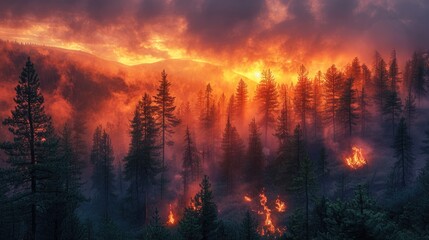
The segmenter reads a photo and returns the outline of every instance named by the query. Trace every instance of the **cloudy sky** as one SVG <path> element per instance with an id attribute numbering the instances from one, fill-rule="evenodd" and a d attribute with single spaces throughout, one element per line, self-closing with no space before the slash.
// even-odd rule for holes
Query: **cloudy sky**
<path id="1" fill-rule="evenodd" d="M 323 68 L 327 64 L 349 61 L 355 56 L 367 61 L 377 49 L 387 57 L 390 51 L 395 48 L 400 56 L 409 56 L 412 51 L 429 49 L 429 1 L 423 0 L 256 0 L 64 0 L 17 0 L 11 1 L 1 0 L 0 5 L 0 38 L 4 40 L 13 40 L 86 51 L 103 58 L 131 65 L 173 58 L 185 58 L 230 66 L 243 72 L 248 72 L 259 68 L 274 67 L 287 71 L 297 63 L 303 63 L 313 68 Z"/>

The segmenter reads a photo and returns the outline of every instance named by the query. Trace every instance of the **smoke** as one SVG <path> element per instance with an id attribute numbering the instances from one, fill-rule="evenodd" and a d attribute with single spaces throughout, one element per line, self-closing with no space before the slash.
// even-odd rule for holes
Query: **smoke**
<path id="1" fill-rule="evenodd" d="M 266 66 L 278 67 L 286 71 L 294 71 L 296 65 L 303 63 L 319 70 L 325 62 L 343 62 L 355 55 L 368 62 L 374 49 L 386 53 L 395 48 L 400 56 L 409 56 L 412 50 L 428 48 L 429 34 L 426 30 L 428 19 L 429 1 L 388 0 L 368 1 L 352 0 L 348 1 L 334 0 L 325 1 L 303 0 L 253 0 L 249 1 L 207 0 L 171 1 L 167 0 L 105 1 L 95 0 L 61 1 L 43 0 L 39 1 L 20 0 L 0 2 L 0 37 L 13 40 L 51 45 L 85 50 L 108 59 L 131 63 L 176 58 L 195 58 L 236 67 L 250 65 L 256 62 L 261 62 Z"/>

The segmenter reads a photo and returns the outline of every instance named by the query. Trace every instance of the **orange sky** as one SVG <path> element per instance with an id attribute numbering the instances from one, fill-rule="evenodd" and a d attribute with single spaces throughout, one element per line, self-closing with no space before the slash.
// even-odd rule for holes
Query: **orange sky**
<path id="1" fill-rule="evenodd" d="M 39 44 L 84 51 L 106 59 L 116 61 L 129 65 L 133 65 L 175 58 L 197 60 L 225 66 L 252 79 L 257 79 L 260 69 L 269 68 L 280 78 L 294 74 L 295 70 L 300 64 L 305 64 L 313 74 L 319 69 L 324 71 L 331 63 L 344 64 L 356 56 L 369 62 L 374 51 L 378 50 L 387 57 L 389 52 L 395 47 L 400 58 L 409 56 L 413 50 L 427 50 L 429 42 L 429 33 L 426 25 L 429 20 L 429 1 L 387 0 L 329 0 L 325 1 L 309 0 L 130 0 L 123 1 L 111 0 L 66 0 L 62 1 L 46 0 L 33 1 L 29 0 L 17 0 L 15 1 L 1 1 L 0 6 L 0 39 Z"/>

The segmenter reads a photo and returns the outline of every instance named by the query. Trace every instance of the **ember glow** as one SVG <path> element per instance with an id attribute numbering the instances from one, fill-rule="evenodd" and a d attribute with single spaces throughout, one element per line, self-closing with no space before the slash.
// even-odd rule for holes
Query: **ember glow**
<path id="1" fill-rule="evenodd" d="M 353 146 L 352 149 L 352 154 L 348 157 L 345 158 L 345 159 L 347 166 L 351 168 L 352 169 L 357 169 L 361 168 L 367 164 L 367 160 L 365 158 L 363 154 L 362 149 L 356 146 Z"/>
<path id="2" fill-rule="evenodd" d="M 246 194 L 244 197 L 244 201 L 249 202 L 253 201 L 251 200 L 253 199 L 248 196 Z"/>
<path id="3" fill-rule="evenodd" d="M 176 221 L 174 215 L 172 208 L 172 206 L 173 205 L 169 204 L 169 212 L 167 224 L 170 225 L 174 225 Z"/>
<path id="4" fill-rule="evenodd" d="M 285 202 L 281 201 L 282 200 L 278 197 L 280 196 L 278 196 L 275 202 L 276 207 L 277 211 L 281 213 L 285 212 L 286 208 Z"/>

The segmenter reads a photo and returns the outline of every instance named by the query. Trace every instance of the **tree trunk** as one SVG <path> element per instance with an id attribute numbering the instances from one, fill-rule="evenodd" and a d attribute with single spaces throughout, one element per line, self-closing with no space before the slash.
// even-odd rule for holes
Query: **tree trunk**
<path id="1" fill-rule="evenodd" d="M 28 107 L 28 116 L 30 131 L 30 148 L 31 160 L 31 164 L 33 168 L 31 170 L 31 191 L 33 199 L 32 198 L 31 216 L 32 214 L 31 220 L 32 218 L 31 225 L 31 240 L 35 240 L 36 236 L 36 225 L 37 227 L 36 219 L 36 215 L 37 211 L 35 202 L 36 188 L 35 165 L 37 164 L 35 156 L 35 149 L 34 145 L 35 137 L 35 133 L 33 124 L 33 120 L 30 95 L 28 97 L 27 101 Z M 28 89 L 30 87 L 28 82 L 27 81 L 27 85 Z M 28 76 L 30 76 L 30 73 L 28 72 Z"/>

